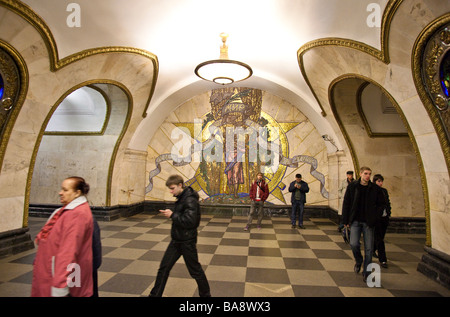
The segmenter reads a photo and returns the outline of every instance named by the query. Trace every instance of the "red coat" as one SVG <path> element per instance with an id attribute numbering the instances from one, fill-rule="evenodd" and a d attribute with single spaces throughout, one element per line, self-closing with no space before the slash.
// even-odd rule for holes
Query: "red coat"
<path id="1" fill-rule="evenodd" d="M 269 194 L 269 190 L 268 186 L 264 180 L 262 180 L 259 185 L 259 195 L 260 200 L 264 201 L 268 198 Z M 251 186 L 249 195 L 252 201 L 256 200 L 257 189 L 258 187 L 256 186 L 258 186 L 256 181 L 254 181 Z"/>
<path id="2" fill-rule="evenodd" d="M 34 263 L 33 270 L 32 289 L 31 296 L 36 297 L 65 296 L 70 292 L 70 295 L 74 297 L 88 297 L 93 295 L 93 258 L 92 244 L 93 228 L 93 219 L 91 210 L 85 197 L 82 196 L 77 198 L 67 205 L 64 212 L 56 222 L 46 239 L 40 239 Z M 69 265 L 71 265 L 76 269 L 71 269 Z"/>

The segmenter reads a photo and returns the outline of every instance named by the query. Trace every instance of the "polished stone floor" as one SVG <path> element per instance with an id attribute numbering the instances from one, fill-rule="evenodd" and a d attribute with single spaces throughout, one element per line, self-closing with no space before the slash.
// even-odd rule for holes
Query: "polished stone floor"
<path id="1" fill-rule="evenodd" d="M 353 272 L 354 260 L 349 246 L 344 243 L 335 223 L 328 219 L 318 218 L 304 219 L 305 229 L 292 229 L 288 219 L 284 217 L 264 218 L 262 228 L 252 227 L 250 231 L 243 231 L 247 217 L 239 216 L 226 217 L 203 214 L 199 230 L 198 246 L 199 258 L 210 284 L 212 296 L 219 297 L 450 297 L 450 291 L 417 271 L 417 266 L 424 251 L 425 236 L 421 234 L 387 234 L 386 241 L 389 268 L 380 268 L 379 280 L 372 280 L 372 287 L 363 281 L 361 275 Z M 99 272 L 99 297 L 146 297 L 152 288 L 161 258 L 170 240 L 171 221 L 158 215 L 138 214 L 128 218 L 123 218 L 110 222 L 99 222 L 101 228 L 103 259 Z M 0 259 L 0 297 L 29 297 L 31 288 L 32 265 L 36 249 Z M 190 277 L 182 257 L 173 268 L 164 293 L 168 297 L 198 297 L 197 283 Z M 33 238 L 45 222 L 45 219 L 32 217 L 29 221 L 30 231 Z"/>

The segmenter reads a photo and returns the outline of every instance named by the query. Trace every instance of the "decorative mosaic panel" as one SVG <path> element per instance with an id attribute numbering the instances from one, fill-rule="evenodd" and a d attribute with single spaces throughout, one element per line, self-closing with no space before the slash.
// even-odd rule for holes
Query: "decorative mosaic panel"
<path id="1" fill-rule="evenodd" d="M 325 177 L 319 167 L 326 155 L 325 146 L 321 137 L 305 116 L 293 106 L 279 98 L 264 93 L 260 90 L 243 87 L 213 89 L 207 96 L 199 96 L 182 105 L 165 121 L 149 144 L 148 173 L 148 184 L 146 190 L 146 199 L 169 199 L 163 192 L 167 192 L 164 185 L 165 180 L 170 174 L 179 173 L 186 179 L 186 184 L 200 192 L 204 203 L 221 204 L 250 203 L 249 189 L 258 172 L 264 173 L 264 177 L 269 186 L 271 202 L 278 204 L 290 203 L 290 193 L 286 194 L 288 183 L 292 181 L 296 172 L 309 174 L 302 177 L 307 180 L 311 179 L 319 184 L 319 192 L 323 199 L 329 197 L 325 185 Z M 320 156 L 319 161 L 314 155 Z"/>

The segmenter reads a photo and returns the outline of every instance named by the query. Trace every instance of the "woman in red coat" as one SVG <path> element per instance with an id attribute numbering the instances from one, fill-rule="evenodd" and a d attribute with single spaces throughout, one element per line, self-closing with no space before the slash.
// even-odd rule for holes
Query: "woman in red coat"
<path id="1" fill-rule="evenodd" d="M 85 196 L 89 190 L 89 186 L 81 177 L 69 177 L 63 181 L 59 196 L 63 207 L 55 210 L 37 236 L 35 242 L 38 246 L 33 268 L 32 290 L 31 297 L 48 297 L 52 296 L 61 297 L 65 296 L 82 297 L 93 296 L 93 253 L 92 248 L 93 226 L 93 219 L 91 210 Z"/>

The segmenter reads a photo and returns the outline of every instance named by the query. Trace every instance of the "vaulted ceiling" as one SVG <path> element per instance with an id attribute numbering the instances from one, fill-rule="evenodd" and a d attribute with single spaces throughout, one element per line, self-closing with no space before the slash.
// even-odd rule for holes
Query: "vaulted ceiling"
<path id="1" fill-rule="evenodd" d="M 221 86 L 199 79 L 194 73 L 195 67 L 201 62 L 219 58 L 219 50 L 221 43 L 220 32 L 228 33 L 229 58 L 249 64 L 253 70 L 253 77 L 235 84 L 266 90 L 294 103 L 310 118 L 320 118 L 321 110 L 301 72 L 297 54 L 300 47 L 313 40 L 329 37 L 344 38 L 361 42 L 380 50 L 380 19 L 388 0 L 247 0 L 243 1 L 231 0 L 224 1 L 210 0 L 134 0 L 130 1 L 116 0 L 82 0 L 72 1 L 50 0 L 24 0 L 47 24 L 55 40 L 60 59 L 87 49 L 109 46 L 120 46 L 136 48 L 148 51 L 157 57 L 159 65 L 156 87 L 146 114 L 162 119 L 175 107 L 195 95 Z M 324 120 L 323 125 L 316 127 L 325 134 L 329 130 Z"/>

